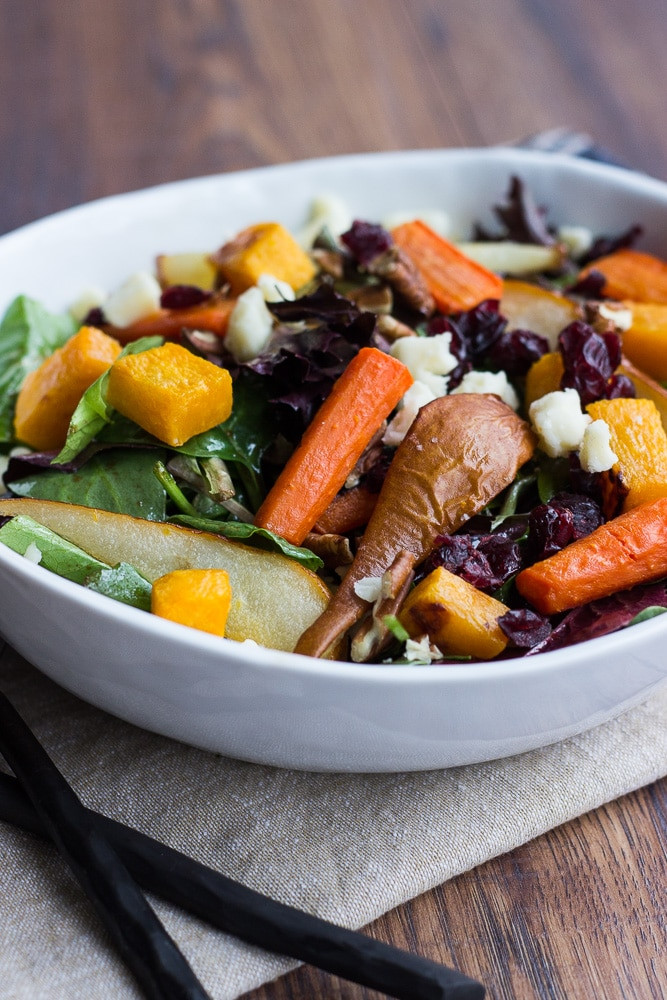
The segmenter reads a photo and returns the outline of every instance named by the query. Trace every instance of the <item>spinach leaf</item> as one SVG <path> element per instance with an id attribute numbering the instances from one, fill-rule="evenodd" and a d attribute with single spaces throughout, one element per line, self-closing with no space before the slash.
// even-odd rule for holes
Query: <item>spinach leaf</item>
<path id="1" fill-rule="evenodd" d="M 323 566 L 323 561 L 309 549 L 294 545 L 283 538 L 266 529 L 260 528 L 246 522 L 226 521 L 183 515 L 174 515 L 170 520 L 185 526 L 219 534 L 229 539 L 245 542 L 249 542 L 255 547 L 270 551 L 279 552 L 295 560 L 308 569 L 316 571 Z"/>
<path id="2" fill-rule="evenodd" d="M 10 304 L 0 324 L 0 443 L 10 443 L 14 440 L 13 423 L 15 404 L 19 389 L 27 374 L 38 367 L 41 362 L 76 332 L 76 325 L 73 319 L 67 315 L 53 315 L 36 301 L 21 294 Z"/>
<path id="3" fill-rule="evenodd" d="M 663 606 L 652 605 L 644 609 L 631 619 L 628 625 L 634 625 L 667 612 L 667 607 Z"/>
<path id="4" fill-rule="evenodd" d="M 113 449 L 96 455 L 74 473 L 57 469 L 41 471 L 36 475 L 12 482 L 11 491 L 20 496 L 77 504 L 135 516 L 151 520 L 164 520 L 166 505 L 165 491 L 152 472 L 155 463 L 164 457 L 164 451 L 133 449 Z"/>
<path id="5" fill-rule="evenodd" d="M 251 506 L 256 510 L 260 505 L 265 493 L 261 470 L 261 460 L 275 438 L 275 426 L 270 414 L 269 402 L 262 390 L 262 381 L 250 373 L 243 372 L 234 380 L 232 413 L 228 420 L 206 432 L 195 436 L 175 450 L 189 456 L 198 458 L 217 457 L 227 462 L 235 463 Z"/>
<path id="6" fill-rule="evenodd" d="M 108 369 L 85 391 L 71 419 L 66 441 L 64 447 L 54 460 L 54 464 L 64 464 L 71 461 L 114 419 L 115 411 L 106 403 L 106 393 L 109 373 Z M 161 345 L 164 339 L 160 337 L 145 337 L 126 345 L 118 357 L 139 353 Z"/>

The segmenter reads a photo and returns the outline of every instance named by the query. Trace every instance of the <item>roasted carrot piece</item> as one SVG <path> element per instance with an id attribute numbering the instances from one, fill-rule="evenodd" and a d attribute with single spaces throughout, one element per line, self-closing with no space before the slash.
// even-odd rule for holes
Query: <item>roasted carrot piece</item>
<path id="1" fill-rule="evenodd" d="M 457 247 L 442 237 L 420 220 L 414 220 L 394 228 L 391 233 L 395 243 L 412 261 L 421 274 L 439 310 L 446 313 L 472 309 L 486 299 L 500 299 L 503 292 L 503 283 L 500 277 L 461 252 Z"/>
<path id="2" fill-rule="evenodd" d="M 125 344 L 146 336 L 161 336 L 168 340 L 177 339 L 183 328 L 211 332 L 223 338 L 226 334 L 230 315 L 236 303 L 234 299 L 218 301 L 214 304 L 205 304 L 183 309 L 163 309 L 151 315 L 139 319 L 125 327 L 106 326 L 105 330 L 121 343 Z"/>
<path id="3" fill-rule="evenodd" d="M 606 296 L 616 299 L 630 299 L 639 302 L 667 303 L 667 262 L 651 254 L 630 249 L 620 249 L 611 254 L 593 261 L 580 272 L 580 279 L 595 271 L 602 273 L 605 278 L 603 291 Z"/>
<path id="4" fill-rule="evenodd" d="M 603 524 L 589 535 L 574 542 L 548 558 L 529 567 L 517 575 L 516 582 L 519 592 L 542 614 L 554 614 L 667 575 L 667 497 L 642 504 Z"/>
<path id="5" fill-rule="evenodd" d="M 400 362 L 376 348 L 363 348 L 350 362 L 316 415 L 256 515 L 255 524 L 273 531 L 296 544 L 300 544 L 341 488 L 368 443 L 413 381 L 408 369 Z"/>
<path id="6" fill-rule="evenodd" d="M 364 486 L 357 486 L 342 493 L 337 494 L 317 521 L 314 529 L 322 533 L 342 535 L 361 527 L 367 523 L 377 502 L 378 494 L 372 492 Z"/>

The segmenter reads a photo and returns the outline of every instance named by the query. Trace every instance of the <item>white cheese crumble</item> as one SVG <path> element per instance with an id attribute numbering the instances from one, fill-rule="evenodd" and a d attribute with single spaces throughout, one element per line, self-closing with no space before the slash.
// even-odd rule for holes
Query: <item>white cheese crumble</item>
<path id="1" fill-rule="evenodd" d="M 533 427 L 539 438 L 540 447 L 551 457 L 564 457 L 570 452 L 580 448 L 586 427 L 591 423 L 591 417 L 581 411 L 580 396 L 574 387 L 552 392 L 534 401 L 529 408 L 529 416 Z"/>
<path id="2" fill-rule="evenodd" d="M 470 393 L 493 394 L 497 395 L 509 406 L 516 411 L 519 406 L 519 399 L 517 394 L 507 377 L 506 373 L 502 371 L 496 373 L 472 370 L 464 375 L 459 385 L 450 394 Z"/>
<path id="3" fill-rule="evenodd" d="M 256 285 L 261 291 L 266 302 L 294 301 L 295 297 L 295 292 L 290 284 L 270 274 L 264 273 L 258 278 Z"/>
<path id="4" fill-rule="evenodd" d="M 90 286 L 82 291 L 76 300 L 70 305 L 69 312 L 73 319 L 78 323 L 82 323 L 90 311 L 101 306 L 107 297 L 107 291 L 98 286 Z"/>
<path id="5" fill-rule="evenodd" d="M 572 256 L 577 259 L 583 256 L 592 246 L 594 237 L 591 229 L 585 226 L 573 225 L 564 225 L 558 228 L 557 236 L 560 242 L 564 243 Z"/>
<path id="6" fill-rule="evenodd" d="M 314 241 L 324 228 L 336 238 L 349 229 L 354 221 L 350 208 L 344 200 L 335 194 L 324 193 L 312 200 L 307 223 L 299 234 L 298 240 L 303 248 L 310 249 Z"/>
<path id="7" fill-rule="evenodd" d="M 626 331 L 632 326 L 633 318 L 633 314 L 631 309 L 619 303 L 601 302 L 597 308 L 597 312 L 600 317 L 613 323 L 616 329 L 621 333 Z"/>
<path id="8" fill-rule="evenodd" d="M 363 600 L 373 604 L 378 600 L 382 592 L 382 577 L 365 577 L 355 582 L 353 588 L 356 595 Z"/>
<path id="9" fill-rule="evenodd" d="M 416 416 L 421 407 L 437 398 L 430 387 L 416 379 L 400 400 L 398 411 L 387 427 L 382 439 L 383 444 L 390 447 L 397 447 L 406 435 Z"/>
<path id="10" fill-rule="evenodd" d="M 117 326 L 126 326 L 153 313 L 157 312 L 160 308 L 161 288 L 156 278 L 148 272 L 137 272 L 132 275 L 103 301 L 102 306 L 105 315 L 109 322 Z"/>
<path id="11" fill-rule="evenodd" d="M 267 307 L 262 290 L 256 286 L 252 286 L 240 295 L 229 317 L 228 329 L 225 339 L 225 346 L 230 350 L 236 361 L 241 362 L 250 360 L 258 355 L 270 337 L 273 326 L 273 318 Z"/>
<path id="12" fill-rule="evenodd" d="M 423 383 L 438 397 L 446 394 L 448 381 L 447 376 L 457 365 L 457 358 L 450 352 L 451 335 L 448 331 L 429 337 L 404 337 L 399 339 L 392 345 L 390 353 L 407 367 L 414 379 Z"/>
<path id="13" fill-rule="evenodd" d="M 31 541 L 24 552 L 24 558 L 38 565 L 42 559 L 42 552 L 34 541 Z"/>
<path id="14" fill-rule="evenodd" d="M 579 454 L 580 463 L 585 472 L 596 473 L 607 471 L 618 461 L 618 457 L 613 451 L 610 444 L 611 434 L 608 424 L 603 419 L 596 419 L 585 428 Z"/>
<path id="15" fill-rule="evenodd" d="M 442 652 L 436 647 L 431 645 L 429 638 L 426 634 L 418 640 L 411 639 L 406 640 L 405 653 L 405 657 L 409 662 L 417 664 L 429 664 L 434 661 L 442 658 Z"/>

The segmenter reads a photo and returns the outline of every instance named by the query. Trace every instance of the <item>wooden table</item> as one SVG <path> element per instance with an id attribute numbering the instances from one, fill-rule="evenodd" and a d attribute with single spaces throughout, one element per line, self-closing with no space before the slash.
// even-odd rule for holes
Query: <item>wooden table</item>
<path id="1" fill-rule="evenodd" d="M 587 132 L 624 162 L 667 180 L 664 57 L 667 46 L 667 7 L 659 0 L 558 0 L 476 0 L 451 4 L 428 0 L 118 0 L 4 0 L 0 5 L 0 232 L 81 201 L 169 180 L 312 156 L 382 149 L 493 144 L 564 124 Z M 568 824 L 433 891 L 379 920 L 370 930 L 375 935 L 459 967 L 484 980 L 492 998 L 561 1000 L 664 997 L 667 992 L 667 936 L 664 907 L 667 884 L 667 782 L 662 781 Z M 252 994 L 252 1000 L 292 1000 L 371 997 L 369 992 L 306 968 Z"/>

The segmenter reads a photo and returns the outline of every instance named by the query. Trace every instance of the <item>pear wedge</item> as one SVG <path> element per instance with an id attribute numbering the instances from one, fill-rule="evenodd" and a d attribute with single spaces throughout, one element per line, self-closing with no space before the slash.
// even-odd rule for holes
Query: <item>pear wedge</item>
<path id="1" fill-rule="evenodd" d="M 227 637 L 239 641 L 249 638 L 267 647 L 288 651 L 293 650 L 300 635 L 324 610 L 330 599 L 330 592 L 317 575 L 282 554 L 261 551 L 223 538 L 217 535 L 166 523 L 151 521 L 92 508 L 50 501 L 17 498 L 0 500 L 0 516 L 25 514 L 82 548 L 92 556 L 110 565 L 126 561 L 151 581 L 173 570 L 185 568 L 223 568 L 229 573 L 233 596 L 226 632 Z"/>

